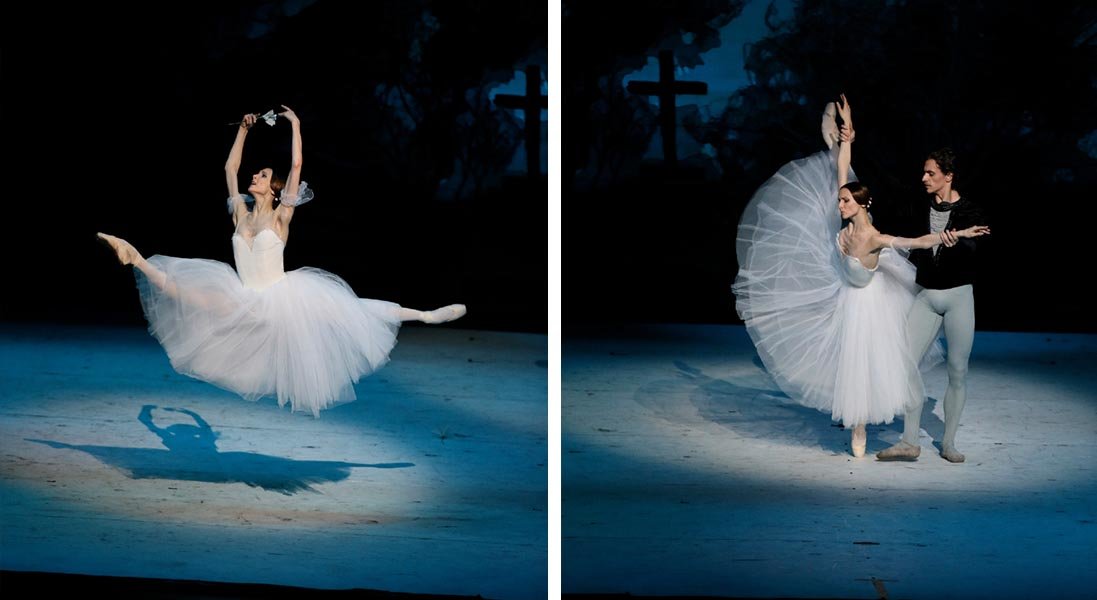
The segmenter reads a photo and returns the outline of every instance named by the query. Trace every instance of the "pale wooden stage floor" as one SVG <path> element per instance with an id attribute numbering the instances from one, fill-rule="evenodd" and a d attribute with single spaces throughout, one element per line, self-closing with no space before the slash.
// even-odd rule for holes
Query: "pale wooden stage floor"
<path id="1" fill-rule="evenodd" d="M 426 594 L 481 595 L 488 598 L 544 598 L 547 590 L 546 337 L 538 335 L 410 326 L 403 329 L 389 365 L 356 385 L 358 400 L 321 413 L 320 419 L 279 409 L 271 398 L 252 402 L 174 372 L 158 344 L 142 329 L 3 325 L 0 336 L 0 569 L 281 585 L 331 589 L 361 588 Z"/>
<path id="2" fill-rule="evenodd" d="M 788 403 L 764 372 L 743 327 L 682 325 L 641 328 L 566 338 L 563 348 L 563 592 L 568 593 L 617 593 L 740 597 L 889 598 L 1081 598 L 1097 592 L 1097 335 L 977 333 L 968 379 L 968 397 L 957 441 L 968 462 L 954 465 L 940 458 L 934 445 L 944 428 L 928 401 L 922 420 L 922 457 L 914 463 L 885 463 L 849 455 L 849 433 L 832 424 L 829 415 Z M 870 454 L 899 440 L 903 421 L 868 428 Z M 943 398 L 946 375 L 943 365 L 926 376 L 930 397 Z"/>

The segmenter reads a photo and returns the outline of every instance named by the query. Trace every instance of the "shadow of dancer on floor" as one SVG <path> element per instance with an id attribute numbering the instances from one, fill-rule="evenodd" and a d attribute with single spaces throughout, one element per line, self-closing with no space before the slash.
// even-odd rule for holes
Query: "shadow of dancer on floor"
<path id="1" fill-rule="evenodd" d="M 297 460 L 246 452 L 219 452 L 215 443 L 219 436 L 201 416 L 191 410 L 167 407 L 159 410 L 188 415 L 196 424 L 176 423 L 162 428 L 155 423 L 152 412 L 157 406 L 145 405 L 137 419 L 159 437 L 166 450 L 158 449 L 69 444 L 57 441 L 33 439 L 27 440 L 55 448 L 83 451 L 134 479 L 158 479 L 223 483 L 240 483 L 288 495 L 303 491 L 317 492 L 311 485 L 339 481 L 349 478 L 352 468 L 412 468 L 414 463 L 352 463 L 336 461 Z"/>
<path id="2" fill-rule="evenodd" d="M 759 359 L 755 357 L 756 372 L 720 378 L 710 376 L 700 369 L 679 360 L 674 361 L 674 377 L 651 382 L 641 387 L 634 395 L 635 401 L 663 419 L 683 425 L 712 423 L 747 438 L 777 440 L 791 444 L 817 447 L 835 454 L 849 454 L 849 433 L 826 413 L 796 403 L 780 390 L 769 376 Z M 881 450 L 898 440 L 902 433 L 902 419 L 896 419 L 891 424 L 868 425 L 868 454 Z M 926 402 L 921 424 L 933 437 L 943 430 L 943 422 L 929 409 L 934 403 Z M 689 401 L 682 403 L 683 395 Z"/>

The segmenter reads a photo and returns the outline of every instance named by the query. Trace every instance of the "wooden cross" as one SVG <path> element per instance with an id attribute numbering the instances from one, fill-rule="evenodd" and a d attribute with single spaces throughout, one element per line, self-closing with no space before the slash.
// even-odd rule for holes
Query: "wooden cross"
<path id="1" fill-rule="evenodd" d="M 676 135 L 677 129 L 675 100 L 677 95 L 705 95 L 709 91 L 705 82 L 685 81 L 675 81 L 674 76 L 674 62 L 673 53 L 669 50 L 662 50 L 659 54 L 659 70 L 660 74 L 658 82 L 642 81 L 631 81 L 626 88 L 629 92 L 640 95 L 658 96 L 664 159 L 664 164 L 671 168 L 677 167 L 677 154 Z"/>
<path id="2" fill-rule="evenodd" d="M 500 107 L 524 110 L 525 132 L 525 141 L 527 164 L 527 174 L 532 178 L 538 177 L 540 173 L 540 138 L 541 126 L 540 111 L 547 108 L 547 96 L 541 95 L 540 90 L 541 86 L 540 69 L 537 65 L 530 65 L 525 68 L 526 78 L 526 95 L 498 94 L 495 98 L 495 104 Z"/>

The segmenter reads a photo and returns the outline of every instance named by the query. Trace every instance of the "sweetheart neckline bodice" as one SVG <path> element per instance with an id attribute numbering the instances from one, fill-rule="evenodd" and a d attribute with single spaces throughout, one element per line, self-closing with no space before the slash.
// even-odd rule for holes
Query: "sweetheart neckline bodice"
<path id="1" fill-rule="evenodd" d="M 245 287 L 255 289 L 263 289 L 281 280 L 284 276 L 283 255 L 286 243 L 271 228 L 262 228 L 249 242 L 241 232 L 233 233 L 233 250 L 237 274 Z M 264 236 L 264 232 L 270 232 L 270 237 Z"/>
<path id="2" fill-rule="evenodd" d="M 254 243 L 257 238 L 265 232 L 269 232 L 280 242 L 285 243 L 271 227 L 265 227 L 260 229 L 258 233 L 251 237 L 250 241 L 241 232 L 237 231 L 233 233 L 233 238 L 239 237 L 251 251 L 254 249 Z"/>

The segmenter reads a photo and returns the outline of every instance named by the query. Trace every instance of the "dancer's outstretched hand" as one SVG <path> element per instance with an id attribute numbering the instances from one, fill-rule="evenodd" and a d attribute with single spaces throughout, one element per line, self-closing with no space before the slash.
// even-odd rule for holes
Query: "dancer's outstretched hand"
<path id="1" fill-rule="evenodd" d="M 278 115 L 285 117 L 289 122 L 294 123 L 299 123 L 299 119 L 292 109 L 284 105 L 280 105 L 286 110 Z"/>
<path id="2" fill-rule="evenodd" d="M 990 234 L 990 230 L 989 226 L 973 226 L 959 231 L 953 230 L 957 237 L 961 237 L 972 238 Z"/>

